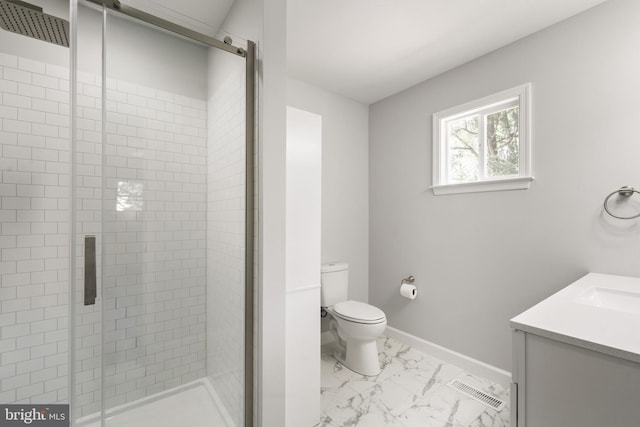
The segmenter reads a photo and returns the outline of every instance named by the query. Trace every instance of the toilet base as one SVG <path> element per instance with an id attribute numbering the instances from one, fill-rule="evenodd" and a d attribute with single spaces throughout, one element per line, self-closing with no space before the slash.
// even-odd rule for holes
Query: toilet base
<path id="1" fill-rule="evenodd" d="M 334 337 L 337 350 L 334 355 L 339 362 L 349 369 L 359 374 L 366 376 L 378 376 L 381 370 L 378 357 L 377 338 L 382 334 L 386 327 L 386 319 L 379 323 L 371 324 L 364 324 L 345 320 L 334 316 L 333 310 L 330 307 L 328 311 L 332 316 L 329 325 L 329 329 Z"/>
<path id="2" fill-rule="evenodd" d="M 347 340 L 346 345 L 346 355 L 338 350 L 334 355 L 339 362 L 349 369 L 359 374 L 366 376 L 377 376 L 381 372 L 376 340 L 371 341 Z"/>

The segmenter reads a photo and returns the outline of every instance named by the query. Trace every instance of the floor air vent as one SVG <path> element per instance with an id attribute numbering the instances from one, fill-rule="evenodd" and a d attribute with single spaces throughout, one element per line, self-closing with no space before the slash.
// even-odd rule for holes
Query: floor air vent
<path id="1" fill-rule="evenodd" d="M 471 398 L 492 408 L 499 411 L 504 407 L 506 402 L 494 396 L 488 394 L 479 390 L 474 387 L 459 380 L 455 379 L 447 383 L 450 387 L 466 395 Z"/>

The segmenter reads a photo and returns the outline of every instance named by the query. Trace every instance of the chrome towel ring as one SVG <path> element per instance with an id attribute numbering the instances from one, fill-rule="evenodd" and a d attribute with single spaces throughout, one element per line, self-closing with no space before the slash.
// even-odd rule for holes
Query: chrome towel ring
<path id="1" fill-rule="evenodd" d="M 613 195 L 617 194 L 626 198 L 630 197 L 635 193 L 640 194 L 640 191 L 637 190 L 630 186 L 624 186 L 619 189 L 611 193 L 605 198 L 604 203 L 604 210 L 611 216 L 618 219 L 623 219 L 625 220 L 630 219 L 634 219 L 640 217 L 640 213 L 632 216 L 625 217 L 616 215 L 611 212 L 608 207 L 608 202 Z"/>

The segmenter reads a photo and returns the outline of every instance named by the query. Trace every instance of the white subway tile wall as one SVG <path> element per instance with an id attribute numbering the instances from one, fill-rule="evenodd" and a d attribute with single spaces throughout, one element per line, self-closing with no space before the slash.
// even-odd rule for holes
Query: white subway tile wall
<path id="1" fill-rule="evenodd" d="M 68 250 L 69 138 L 68 72 L 55 66 L 0 53 L 0 220 L 1 224 L 0 243 L 0 297 L 0 401 L 7 403 L 60 403 L 68 400 L 67 376 L 68 372 L 67 352 L 68 322 L 67 311 Z"/>
<path id="2" fill-rule="evenodd" d="M 207 315 L 207 374 L 236 425 L 243 425 L 244 407 L 244 310 L 245 226 L 245 114 L 244 107 L 245 91 L 244 70 L 240 69 L 228 77 L 208 101 L 209 133 L 208 157 L 207 258 L 207 305 L 209 309 Z"/>
<path id="3" fill-rule="evenodd" d="M 101 176 L 103 157 L 101 146 L 101 81 L 97 76 L 80 73 L 78 91 L 77 194 L 77 276 L 82 279 L 83 239 L 86 234 L 97 234 L 98 260 L 104 249 L 103 266 L 98 265 L 98 278 L 104 297 L 91 306 L 77 305 L 76 359 L 78 416 L 90 415 L 100 409 L 101 323 L 100 304 L 104 305 L 104 348 L 105 400 L 107 408 L 161 391 L 206 375 L 205 308 L 207 257 L 207 101 L 114 80 L 107 80 L 105 177 Z M 31 60 L 0 54 L 0 127 L 1 264 L 0 360 L 1 364 L 0 401 L 50 403 L 67 401 L 68 361 L 67 344 L 68 218 L 70 165 L 69 152 L 68 70 Z M 78 284 L 77 301 L 82 301 L 82 283 Z"/>

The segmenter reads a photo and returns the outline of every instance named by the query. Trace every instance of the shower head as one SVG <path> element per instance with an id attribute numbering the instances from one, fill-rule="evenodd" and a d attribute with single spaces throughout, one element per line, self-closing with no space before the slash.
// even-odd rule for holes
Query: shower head
<path id="1" fill-rule="evenodd" d="M 17 0 L 0 0 L 0 27 L 5 30 L 40 40 L 66 47 L 69 47 L 69 22 L 63 19 L 43 13 L 42 8 Z"/>

